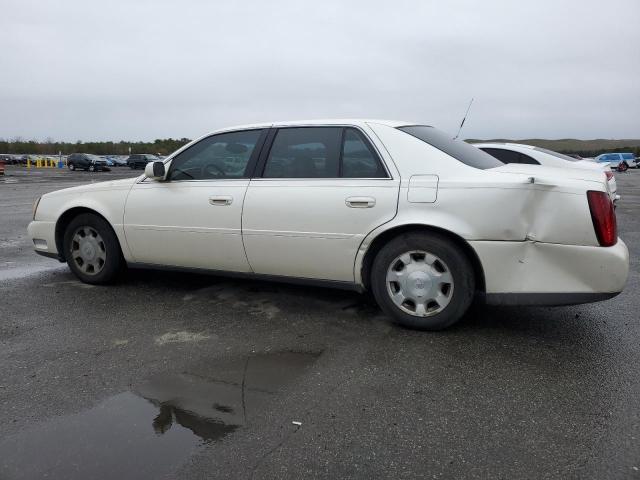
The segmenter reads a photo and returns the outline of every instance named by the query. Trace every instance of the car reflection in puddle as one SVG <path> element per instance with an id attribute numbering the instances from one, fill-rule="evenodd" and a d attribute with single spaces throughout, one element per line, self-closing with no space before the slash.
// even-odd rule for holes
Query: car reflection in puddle
<path id="1" fill-rule="evenodd" d="M 0 440 L 0 479 L 59 478 L 70 479 L 133 478 L 138 479 L 157 478 L 170 472 L 186 460 L 193 451 L 201 445 L 218 441 L 250 420 L 250 412 L 262 410 L 274 394 L 301 375 L 319 357 L 318 353 L 279 352 L 236 359 L 216 364 L 215 373 L 210 376 L 187 374 L 174 374 L 154 377 L 126 392 L 111 397 L 89 410 L 67 416 L 57 417 Z"/>

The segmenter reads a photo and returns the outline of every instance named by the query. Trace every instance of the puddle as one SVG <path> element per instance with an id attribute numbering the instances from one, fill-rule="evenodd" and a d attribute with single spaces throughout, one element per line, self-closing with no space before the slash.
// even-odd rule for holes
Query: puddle
<path id="1" fill-rule="evenodd" d="M 198 448 L 205 444 L 213 444 L 232 432 L 251 421 L 251 413 L 261 411 L 279 390 L 299 377 L 318 358 L 319 353 L 278 352 L 231 359 L 217 363 L 210 375 L 176 374 L 154 377 L 136 386 L 130 391 L 113 396 L 91 409 L 72 415 L 57 417 L 6 438 L 0 441 L 0 476 L 3 480 L 43 478 L 80 479 L 155 479 L 166 475 L 177 468 Z"/>

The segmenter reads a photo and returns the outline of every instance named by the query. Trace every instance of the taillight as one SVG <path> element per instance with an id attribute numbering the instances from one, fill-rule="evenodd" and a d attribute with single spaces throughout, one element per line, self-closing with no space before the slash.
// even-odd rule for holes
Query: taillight
<path id="1" fill-rule="evenodd" d="M 605 171 L 605 174 L 607 181 L 612 179 L 614 175 L 612 171 Z"/>
<path id="2" fill-rule="evenodd" d="M 600 245 L 605 247 L 609 247 L 615 245 L 617 241 L 617 228 L 615 212 L 612 201 L 605 192 L 597 191 L 587 191 L 588 202 L 596 236 Z"/>

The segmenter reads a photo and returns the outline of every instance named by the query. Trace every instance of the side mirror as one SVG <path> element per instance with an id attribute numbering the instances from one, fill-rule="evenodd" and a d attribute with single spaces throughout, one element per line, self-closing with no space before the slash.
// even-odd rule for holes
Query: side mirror
<path id="1" fill-rule="evenodd" d="M 165 169 L 164 163 L 161 161 L 157 161 L 153 162 L 146 163 L 145 170 L 145 176 L 146 176 L 155 180 L 163 180 L 166 174 Z"/>

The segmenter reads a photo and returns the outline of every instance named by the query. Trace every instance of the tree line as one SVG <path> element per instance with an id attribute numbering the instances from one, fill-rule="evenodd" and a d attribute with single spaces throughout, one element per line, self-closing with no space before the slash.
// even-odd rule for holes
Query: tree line
<path id="1" fill-rule="evenodd" d="M 15 138 L 8 140 L 0 138 L 0 153 L 13 154 L 28 154 L 55 155 L 61 152 L 65 155 L 75 153 L 87 153 L 99 155 L 127 155 L 131 153 L 146 153 L 167 155 L 191 141 L 187 138 L 175 139 L 157 139 L 152 142 L 136 142 L 124 141 L 114 142 L 110 141 L 102 142 L 59 142 L 49 139 L 44 141 L 30 140 L 24 140 L 20 138 Z"/>

